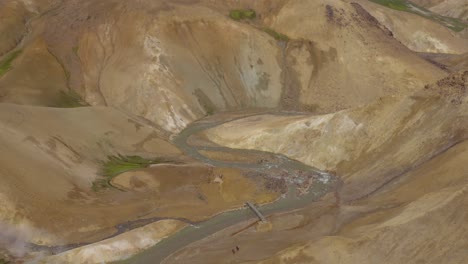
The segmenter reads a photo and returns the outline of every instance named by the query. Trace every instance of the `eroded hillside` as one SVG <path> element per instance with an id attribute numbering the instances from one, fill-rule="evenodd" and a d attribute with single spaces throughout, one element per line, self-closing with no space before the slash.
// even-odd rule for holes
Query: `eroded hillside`
<path id="1" fill-rule="evenodd" d="M 463 16 L 435 10 L 454 1 L 432 1 L 430 10 L 445 16 L 440 19 L 365 1 L 314 0 L 238 1 L 180 0 L 176 1 L 6 0 L 0 3 L 0 240 L 0 261 L 59 263 L 100 263 L 125 259 L 142 252 L 131 263 L 163 262 L 168 263 L 409 263 L 430 262 L 460 263 L 468 257 L 462 250 L 466 245 L 466 217 L 461 210 L 466 204 L 466 144 L 467 130 L 468 40 L 454 30 L 465 25 L 457 19 L 447 25 L 445 15 L 463 20 Z M 259 223 L 241 209 L 247 200 L 256 203 L 268 212 L 269 223 Z"/>
<path id="2" fill-rule="evenodd" d="M 22 88 L 29 91 L 20 100 L 33 103 L 49 89 L 53 89 L 41 105 L 53 105 L 60 93 L 58 85 L 76 91 L 88 104 L 111 106 L 142 116 L 170 132 L 177 132 L 191 122 L 207 114 L 227 110 L 263 107 L 284 107 L 291 110 L 311 110 L 321 112 L 329 112 L 364 104 L 384 95 L 399 95 L 415 89 L 427 81 L 434 81 L 442 77 L 444 72 L 413 54 L 392 37 L 387 30 L 367 13 L 360 5 L 333 1 L 327 4 L 310 1 L 285 3 L 277 12 L 251 22 L 235 21 L 223 14 L 203 5 L 150 1 L 135 3 L 108 1 L 98 4 L 93 1 L 67 1 L 33 21 L 36 29 L 30 43 L 45 43 L 44 58 L 34 62 L 27 62 L 28 66 L 52 63 L 63 66 L 62 78 L 66 78 L 66 86 L 54 80 L 33 79 Z M 287 39 L 276 41 L 272 32 L 286 35 Z M 298 18 L 307 19 L 311 25 L 305 28 Z M 60 76 L 58 69 L 50 69 L 51 76 Z M 15 66 L 8 75 L 24 71 Z M 20 99 L 11 99 L 6 95 L 3 102 L 16 102 Z M 48 88 L 39 88 L 43 82 Z M 17 63 L 21 63 L 21 54 Z"/>

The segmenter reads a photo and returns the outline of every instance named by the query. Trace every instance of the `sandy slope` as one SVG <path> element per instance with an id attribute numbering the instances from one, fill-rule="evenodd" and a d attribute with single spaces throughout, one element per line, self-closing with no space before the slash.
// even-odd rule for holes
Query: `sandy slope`
<path id="1" fill-rule="evenodd" d="M 52 245 L 96 241 L 114 233 L 116 224 L 144 217 L 158 216 L 203 219 L 220 211 L 241 206 L 245 200 L 268 201 L 277 197 L 246 177 L 243 171 L 208 167 L 186 157 L 167 140 L 195 119 L 225 110 L 267 108 L 309 111 L 309 115 L 283 117 L 264 115 L 228 123 L 207 132 L 207 136 L 216 143 L 236 148 L 258 149 L 280 153 L 336 174 L 343 180 L 341 188 L 318 203 L 293 213 L 272 217 L 272 229 L 261 232 L 239 225 L 192 245 L 175 256 L 176 263 L 211 263 L 261 261 L 272 263 L 376 263 L 459 262 L 466 257 L 466 214 L 460 208 L 466 207 L 466 150 L 467 106 L 466 91 L 468 72 L 461 72 L 448 76 L 450 71 L 463 70 L 466 55 L 441 57 L 430 62 L 412 51 L 466 53 L 466 43 L 439 26 L 408 14 L 401 14 L 365 3 L 359 4 L 336 0 L 244 1 L 145 0 L 137 1 L 110 0 L 24 1 L 8 0 L 0 2 L 0 55 L 15 47 L 23 52 L 12 63 L 12 69 L 0 77 L 0 245 L 21 256 L 26 242 Z M 184 165 L 164 165 L 122 174 L 112 181 L 126 192 L 115 190 L 95 192 L 91 187 L 108 155 L 116 154 L 156 157 L 179 161 Z M 135 240 L 141 230 L 59 256 L 65 259 L 81 258 L 96 262 L 100 260 L 86 253 L 120 244 L 120 239 Z M 63 92 L 76 91 L 91 107 L 68 109 L 54 108 Z M 234 21 L 227 16 L 229 9 L 250 7 L 259 11 L 254 21 Z M 147 244 L 119 248 L 121 255 L 140 250 L 158 241 L 161 236 L 151 233 Z M 265 32 L 265 27 L 286 35 L 290 41 L 280 42 Z M 167 233 L 155 224 L 142 231 Z M 241 242 L 241 253 L 235 255 L 229 250 Z M 218 177 L 220 172 L 227 177 L 221 187 Z M 174 232 L 179 224 L 171 224 L 169 229 Z"/>
<path id="2" fill-rule="evenodd" d="M 0 2 L 0 34 L 2 37 L 0 43 L 0 57 L 15 48 L 30 32 L 29 22 L 40 14 L 52 8 L 57 4 L 58 0 L 9 0 Z"/>
<path id="3" fill-rule="evenodd" d="M 461 55 L 444 54 L 424 53 L 426 54 L 421 54 L 421 56 L 429 60 L 441 65 L 450 71 L 455 72 L 457 71 L 468 70 L 468 53 L 460 54 Z"/>
<path id="4" fill-rule="evenodd" d="M 385 95 L 402 95 L 415 89 L 425 82 L 433 80 L 444 76 L 437 68 L 429 67 L 389 34 L 381 25 L 360 6 L 339 1 L 328 1 L 322 2 L 301 0 L 303 1 L 291 1 L 282 8 L 270 25 L 276 30 L 285 33 L 293 39 L 300 39 L 307 40 L 297 43 L 291 42 L 288 48 L 290 66 L 292 87 L 298 87 L 298 101 L 319 112 L 330 112 L 365 104 Z"/>
<path id="5" fill-rule="evenodd" d="M 393 32 L 394 36 L 406 46 L 412 50 L 418 52 L 459 54 L 468 52 L 468 39 L 463 38 L 448 28 L 434 21 L 412 13 L 398 11 L 366 0 L 357 1 L 367 10 L 381 23 Z"/>
<path id="6" fill-rule="evenodd" d="M 427 87 L 404 100 L 384 99 L 380 102 L 362 108 L 323 116 L 307 117 L 289 117 L 257 116 L 232 122 L 208 131 L 206 135 L 217 143 L 234 147 L 248 147 L 279 152 L 317 166 L 334 170 L 343 180 L 341 187 L 320 202 L 304 209 L 282 215 L 271 216 L 272 229 L 266 233 L 257 231 L 245 223 L 190 246 L 168 259 L 166 263 L 305 263 L 437 263 L 462 263 L 467 256 L 464 250 L 468 242 L 465 238 L 467 229 L 466 213 L 459 211 L 467 205 L 467 172 L 463 164 L 468 156 L 466 137 L 466 87 L 468 83 L 468 72 L 461 72 Z M 233 255 L 226 249 L 239 245 L 242 250 Z M 358 121 L 361 115 L 367 117 Z"/>
<path id="7" fill-rule="evenodd" d="M 62 93 L 67 92 L 67 84 L 66 73 L 61 65 L 57 60 L 47 49 L 46 43 L 42 39 L 37 39 L 28 45 L 14 61 L 12 65 L 13 69 L 7 72 L 0 80 L 0 100 L 3 102 L 31 105 L 55 106 L 60 103 Z"/>
<path id="8" fill-rule="evenodd" d="M 467 216 L 465 210 L 460 210 L 468 205 L 467 184 L 467 172 L 462 165 L 468 156 L 466 141 L 413 171 L 402 176 L 402 180 L 390 187 L 380 194 L 374 195 L 349 206 L 341 206 L 339 210 L 344 213 L 355 211 L 358 215 L 342 226 L 335 232 L 311 242 L 291 247 L 266 260 L 258 263 L 372 263 L 384 261 L 386 263 L 464 263 L 467 257 L 465 248 L 468 244 L 466 237 L 467 225 Z M 360 214 L 366 208 L 372 207 L 377 208 Z"/>
<path id="9" fill-rule="evenodd" d="M 0 4 L 0 30 L 2 38 L 2 41 L 0 41 L 0 56 L 4 55 L 7 52 L 14 48 L 21 40 L 23 36 L 26 32 L 26 26 L 24 22 L 28 19 L 30 15 L 22 2 L 16 1 L 3 1 Z"/>
<path id="10" fill-rule="evenodd" d="M 196 4 L 189 1 L 170 3 L 163 1 L 142 1 L 130 4 L 125 1 L 108 1 L 97 4 L 93 1 L 73 1 L 66 2 L 34 20 L 31 36 L 24 47 L 44 40 L 48 50 L 63 67 L 70 89 L 77 91 L 89 104 L 112 106 L 146 118 L 169 132 L 177 132 L 191 122 L 205 115 L 224 110 L 256 107 L 279 107 L 324 112 L 330 112 L 368 103 L 381 96 L 405 94 L 426 83 L 444 77 L 444 71 L 415 55 L 395 39 L 359 5 L 332 0 L 323 3 L 314 1 L 278 1 L 269 11 L 262 2 L 254 5 L 260 8 L 258 19 L 250 23 L 233 21 L 225 13 L 229 7 L 209 2 Z M 38 97 L 33 94 L 21 103 L 44 101 L 45 90 L 40 85 L 51 87 L 46 80 L 34 79 L 35 85 L 28 90 L 34 90 Z M 290 37 L 289 43 L 279 43 L 272 37 L 261 30 L 268 27 Z M 48 58 L 29 64 L 34 68 L 49 64 Z M 51 71 L 40 78 L 57 74 Z M 8 97 L 4 102 L 19 102 Z M 7 74 L 13 76 L 17 65 Z M 50 103 L 55 101 L 51 93 Z"/>
<path id="11" fill-rule="evenodd" d="M 433 12 L 446 16 L 457 18 L 468 22 L 468 3 L 463 0 L 412 0 L 412 2 L 429 9 Z"/>
<path id="12" fill-rule="evenodd" d="M 404 99 L 384 98 L 365 107 L 324 115 L 301 117 L 293 117 L 257 116 L 228 123 L 207 131 L 207 137 L 217 143 L 236 148 L 258 149 L 280 153 L 321 169 L 333 171 L 344 178 L 346 186 L 342 191 L 346 199 L 355 199 L 363 196 L 389 181 L 393 177 L 400 174 L 457 143 L 466 136 L 466 87 L 468 80 L 468 72 L 465 71 L 443 80 Z"/>
<path id="13" fill-rule="evenodd" d="M 331 195 L 320 202 L 303 209 L 286 214 L 271 216 L 272 230 L 265 232 L 257 232 L 255 226 L 247 228 L 250 223 L 244 223 L 190 246 L 168 259 L 165 263 L 211 263 L 289 263 L 426 263 L 463 263 L 467 256 L 465 249 L 467 244 L 466 235 L 467 229 L 466 212 L 462 210 L 467 204 L 467 170 L 464 164 L 468 155 L 468 143 L 464 141 L 410 172 L 402 174 L 400 178 L 383 189 L 378 193 L 352 203 L 346 203 Z M 228 249 L 240 246 L 240 251 L 233 255 Z"/>
<path id="14" fill-rule="evenodd" d="M 156 244 L 162 239 L 170 235 L 184 226 L 184 224 L 174 220 L 162 220 L 128 232 L 113 238 L 108 239 L 86 246 L 81 247 L 59 254 L 45 258 L 40 260 L 41 263 L 74 263 L 79 262 L 84 264 L 101 263 L 108 263 L 112 261 L 116 261 L 128 258 L 137 252 L 144 250 Z"/>
<path id="15" fill-rule="evenodd" d="M 216 168 L 197 163 L 182 155 L 180 151 L 160 135 L 157 130 L 139 119 L 110 108 L 92 107 L 66 109 L 0 104 L 0 192 L 1 196 L 0 209 L 1 219 L 0 244 L 2 249 L 7 242 L 4 232 L 13 233 L 14 240 L 19 244 L 9 252 L 25 252 L 27 242 L 57 246 L 85 242 L 95 242 L 115 233 L 117 225 L 129 221 L 154 217 L 187 219 L 193 221 L 199 221 L 225 210 L 237 208 L 249 200 L 261 203 L 274 200 L 278 195 L 244 175 L 244 170 Z M 183 164 L 170 164 L 162 163 L 157 166 L 125 173 L 114 178 L 116 185 L 125 191 L 116 189 L 92 190 L 92 182 L 101 175 L 104 162 L 108 155 L 138 155 L 151 159 L 158 158 Z M 220 183 L 214 179 L 223 174 L 224 180 Z M 133 252 L 138 249 L 127 249 Z"/>
<path id="16" fill-rule="evenodd" d="M 106 160 L 107 155 L 122 153 L 133 153 L 145 156 L 163 156 L 180 155 L 179 151 L 164 140 L 160 139 L 149 127 L 139 128 L 138 123 L 114 110 L 100 108 L 86 108 L 69 110 L 28 107 L 5 104 L 1 104 L 1 139 L 2 153 L 0 174 L 1 192 L 6 199 L 2 199 L 2 215 L 2 222 L 11 223 L 27 223 L 49 234 L 52 238 L 37 235 L 32 237 L 33 241 L 49 244 L 61 244 L 69 239 L 70 242 L 80 240 L 84 237 L 93 240 L 92 232 L 97 237 L 104 235 L 97 230 L 105 233 L 114 232 L 108 228 L 126 218 L 130 210 L 135 211 L 128 206 L 132 199 L 123 198 L 120 211 L 102 205 L 111 204 L 115 197 L 103 194 L 100 202 L 91 189 L 91 183 L 95 178 L 100 169 L 100 161 Z M 71 217 L 81 211 L 84 218 Z M 82 221 L 88 218 L 94 221 Z M 142 202 L 140 208 L 146 207 Z M 110 218 L 104 216 L 115 215 Z M 95 204 L 94 209 L 90 204 Z M 80 236 L 80 228 L 83 232 Z"/>

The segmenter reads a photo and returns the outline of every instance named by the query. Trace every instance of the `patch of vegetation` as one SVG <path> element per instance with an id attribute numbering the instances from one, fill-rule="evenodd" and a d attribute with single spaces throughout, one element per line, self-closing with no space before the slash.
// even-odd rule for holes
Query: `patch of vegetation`
<path id="1" fill-rule="evenodd" d="M 1 62 L 0 60 L 0 77 L 12 68 L 12 65 L 11 65 L 14 59 L 18 57 L 22 51 L 23 50 L 16 50 L 7 55 L 6 56 Z"/>
<path id="2" fill-rule="evenodd" d="M 126 171 L 141 168 L 145 168 L 152 164 L 156 164 L 162 161 L 158 159 L 151 160 L 143 158 L 139 156 L 124 156 L 120 154 L 116 156 L 108 156 L 108 160 L 103 163 L 103 170 L 102 172 L 104 176 L 109 177 L 114 177 Z"/>
<path id="3" fill-rule="evenodd" d="M 0 257 L 0 264 L 9 264 L 10 262 L 4 259 L 1 259 Z"/>
<path id="4" fill-rule="evenodd" d="M 421 16 L 435 21 L 449 28 L 454 31 L 458 32 L 462 30 L 468 26 L 468 24 L 464 23 L 456 18 L 447 17 L 436 14 L 431 11 L 419 6 L 418 6 L 411 2 L 406 0 L 369 0 L 373 2 L 399 11 L 403 11 L 416 14 Z"/>
<path id="5" fill-rule="evenodd" d="M 244 19 L 252 19 L 256 18 L 256 14 L 255 10 L 249 9 L 238 9 L 234 10 L 231 10 L 229 14 L 230 18 L 231 18 L 238 21 Z"/>
<path id="6" fill-rule="evenodd" d="M 92 189 L 96 192 L 113 187 L 110 182 L 113 178 L 122 173 L 127 171 L 149 167 L 152 164 L 157 164 L 163 161 L 159 159 L 146 159 L 139 156 L 124 156 L 119 154 L 119 155 L 108 156 L 107 161 L 101 162 L 102 168 L 101 174 L 104 178 L 99 179 L 95 180 L 92 184 Z"/>
<path id="7" fill-rule="evenodd" d="M 77 56 L 78 56 L 78 52 L 79 48 L 78 46 L 74 46 L 72 49 L 73 53 Z"/>
<path id="8" fill-rule="evenodd" d="M 274 38 L 279 41 L 286 41 L 286 42 L 290 40 L 288 36 L 284 34 L 277 32 L 270 28 L 263 28 L 262 30 Z"/>
<path id="9" fill-rule="evenodd" d="M 70 91 L 60 91 L 59 97 L 57 101 L 58 102 L 51 106 L 54 106 L 52 107 L 65 108 L 74 108 L 79 107 L 90 106 L 85 102 L 83 101 L 79 94 L 72 90 L 68 90 Z"/>
<path id="10" fill-rule="evenodd" d="M 207 108 L 206 110 L 206 114 L 209 115 L 213 115 L 214 113 L 214 109 L 212 108 Z"/>

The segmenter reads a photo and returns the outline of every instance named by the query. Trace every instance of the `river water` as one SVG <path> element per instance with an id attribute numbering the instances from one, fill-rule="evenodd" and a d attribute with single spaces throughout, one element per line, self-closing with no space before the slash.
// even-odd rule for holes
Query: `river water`
<path id="1" fill-rule="evenodd" d="M 266 216 L 275 213 L 280 213 L 301 208 L 315 201 L 333 189 L 336 182 L 336 178 L 329 174 L 282 155 L 253 150 L 236 150 L 225 147 L 217 146 L 194 146 L 188 143 L 188 140 L 191 136 L 213 127 L 232 120 L 215 121 L 214 119 L 210 119 L 211 121 L 204 120 L 193 123 L 180 133 L 173 139 L 173 143 L 188 155 L 202 162 L 218 167 L 226 167 L 248 169 L 265 173 L 274 170 L 282 170 L 287 178 L 287 192 L 273 203 L 263 205 L 258 207 L 261 212 Z M 247 207 L 236 210 L 225 212 L 211 218 L 211 219 L 188 226 L 180 231 L 164 239 L 153 247 L 121 263 L 140 263 L 149 264 L 160 263 L 170 255 L 190 244 L 206 237 L 226 228 L 244 221 L 256 218 L 256 215 Z M 235 162 L 211 159 L 199 153 L 200 150 L 211 150 L 219 152 L 224 152 L 232 154 L 243 154 L 263 156 L 269 155 L 275 158 L 266 162 L 257 163 Z M 303 175 L 304 173 L 314 174 L 314 179 L 313 183 L 305 193 L 298 194 L 298 175 Z M 279 115 L 294 115 L 295 113 L 272 113 Z"/>

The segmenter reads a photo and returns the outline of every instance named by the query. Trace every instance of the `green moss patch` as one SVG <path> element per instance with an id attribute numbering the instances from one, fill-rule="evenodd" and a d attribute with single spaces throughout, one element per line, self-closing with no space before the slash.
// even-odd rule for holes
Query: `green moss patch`
<path id="1" fill-rule="evenodd" d="M 128 156 L 118 155 L 116 156 L 108 156 L 108 160 L 103 163 L 103 170 L 102 172 L 104 176 L 109 177 L 114 177 L 126 171 L 142 168 L 145 168 L 152 164 L 155 164 L 161 162 L 161 160 L 155 159 L 151 160 L 143 158 L 139 156 Z"/>
<path id="2" fill-rule="evenodd" d="M 268 28 L 263 28 L 262 30 L 274 38 L 279 41 L 289 41 L 289 37 L 288 36 L 281 33 L 277 32 L 272 29 Z"/>
<path id="3" fill-rule="evenodd" d="M 152 164 L 163 162 L 161 159 L 146 159 L 139 156 L 124 156 L 119 154 L 119 155 L 108 156 L 106 161 L 101 162 L 102 168 L 100 174 L 104 177 L 94 181 L 92 185 L 92 189 L 96 192 L 113 187 L 110 182 L 113 178 L 122 173 L 128 171 L 139 169 L 146 168 Z"/>
<path id="4" fill-rule="evenodd" d="M 230 18 L 231 18 L 238 21 L 239 20 L 248 19 L 252 19 L 256 18 L 256 13 L 254 10 L 250 9 L 238 9 L 236 10 L 231 10 L 229 14 Z"/>
<path id="5" fill-rule="evenodd" d="M 0 77 L 3 75 L 12 68 L 12 63 L 14 60 L 16 58 L 21 54 L 22 50 L 16 50 L 7 55 L 1 62 L 0 60 Z"/>
<path id="6" fill-rule="evenodd" d="M 86 102 L 85 103 L 79 95 L 79 94 L 72 90 L 68 91 L 61 91 L 55 104 L 52 105 L 52 107 L 65 108 L 73 108 L 80 107 L 89 106 Z"/>

